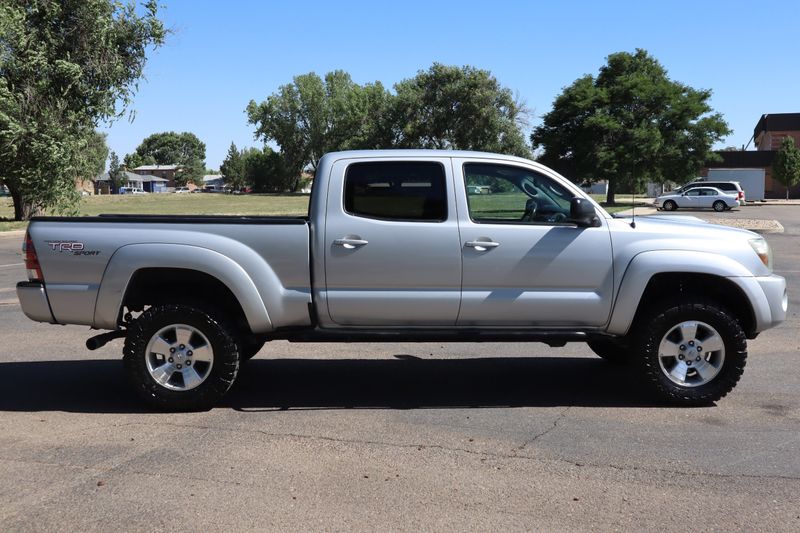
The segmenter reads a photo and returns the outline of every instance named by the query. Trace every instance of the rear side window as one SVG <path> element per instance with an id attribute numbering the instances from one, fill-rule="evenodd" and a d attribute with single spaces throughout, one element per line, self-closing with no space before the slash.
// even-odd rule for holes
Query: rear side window
<path id="1" fill-rule="evenodd" d="M 447 219 L 447 206 L 444 168 L 441 164 L 433 162 L 365 162 L 349 165 L 345 175 L 344 198 L 345 211 L 353 215 L 384 220 L 397 221 L 440 222 Z"/>

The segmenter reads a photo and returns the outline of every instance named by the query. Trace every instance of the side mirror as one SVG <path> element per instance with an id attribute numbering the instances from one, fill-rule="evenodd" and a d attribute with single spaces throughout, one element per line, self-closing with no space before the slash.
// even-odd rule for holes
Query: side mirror
<path id="1" fill-rule="evenodd" d="M 570 221 L 581 227 L 599 227 L 601 224 L 594 207 L 591 202 L 583 198 L 577 197 L 571 198 L 570 207 Z"/>

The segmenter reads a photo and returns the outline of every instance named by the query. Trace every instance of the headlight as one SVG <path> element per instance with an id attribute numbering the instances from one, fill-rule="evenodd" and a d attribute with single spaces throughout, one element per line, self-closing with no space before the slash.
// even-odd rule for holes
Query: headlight
<path id="1" fill-rule="evenodd" d="M 764 238 L 756 238 L 748 241 L 750 245 L 766 267 L 771 271 L 773 260 L 770 246 Z"/>

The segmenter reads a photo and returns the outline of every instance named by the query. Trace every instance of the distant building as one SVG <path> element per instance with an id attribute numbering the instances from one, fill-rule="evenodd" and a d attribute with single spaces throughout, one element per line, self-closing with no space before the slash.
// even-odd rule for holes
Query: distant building
<path id="1" fill-rule="evenodd" d="M 173 188 L 176 186 L 175 181 L 175 174 L 181 169 L 181 165 L 143 165 L 132 169 L 132 172 L 141 175 L 148 175 L 166 179 L 166 187 Z"/>
<path id="2" fill-rule="evenodd" d="M 210 175 L 206 175 L 202 178 L 204 190 L 219 191 L 223 191 L 225 186 L 225 180 L 223 175 L 217 174 Z"/>
<path id="3" fill-rule="evenodd" d="M 779 151 L 782 140 L 786 137 L 793 137 L 796 145 L 800 147 L 800 113 L 782 113 L 778 114 L 766 114 L 762 115 L 754 130 L 753 139 L 758 151 Z"/>
<path id="4" fill-rule="evenodd" d="M 772 178 L 772 166 L 775 155 L 780 148 L 782 140 L 786 137 L 793 137 L 797 145 L 800 146 L 800 113 L 763 114 L 754 128 L 753 140 L 757 150 L 737 151 L 720 151 L 714 152 L 721 157 L 721 161 L 709 161 L 699 175 L 716 179 L 723 175 L 728 176 L 730 180 L 735 180 L 738 171 L 749 180 L 753 180 L 755 175 L 763 175 L 763 198 L 786 198 L 786 188 L 781 184 Z M 800 185 L 790 188 L 790 197 L 800 197 Z"/>
<path id="5" fill-rule="evenodd" d="M 138 188 L 150 193 L 160 193 L 167 192 L 167 179 L 152 175 L 140 174 L 128 171 L 122 171 L 124 176 L 120 184 L 121 187 Z M 98 176 L 95 180 L 95 194 L 115 194 L 119 191 L 111 191 L 111 182 L 108 171 Z"/>

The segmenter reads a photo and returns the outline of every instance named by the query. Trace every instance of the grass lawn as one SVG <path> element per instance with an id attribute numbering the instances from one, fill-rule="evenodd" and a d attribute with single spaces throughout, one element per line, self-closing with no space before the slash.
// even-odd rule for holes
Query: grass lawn
<path id="1" fill-rule="evenodd" d="M 606 211 L 611 214 L 618 212 L 627 210 L 633 207 L 639 207 L 652 206 L 651 204 L 641 200 L 641 196 L 637 198 L 635 204 L 631 201 L 632 199 L 631 195 L 616 195 L 616 203 L 612 206 L 605 205 L 606 195 L 602 194 L 592 194 L 591 197 L 596 201 L 601 204 Z"/>
<path id="2" fill-rule="evenodd" d="M 307 215 L 309 196 L 297 194 L 241 195 L 215 194 L 177 194 L 163 193 L 165 194 L 92 196 L 82 198 L 79 208 L 80 215 L 86 216 L 102 214 L 160 214 L 211 215 L 215 214 L 226 215 Z M 0 203 L 0 231 L 5 231 L 25 228 L 27 223 L 13 221 L 13 205 L 10 198 L 1 198 Z"/>

